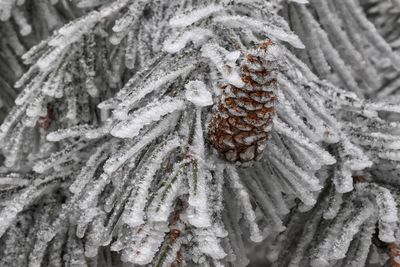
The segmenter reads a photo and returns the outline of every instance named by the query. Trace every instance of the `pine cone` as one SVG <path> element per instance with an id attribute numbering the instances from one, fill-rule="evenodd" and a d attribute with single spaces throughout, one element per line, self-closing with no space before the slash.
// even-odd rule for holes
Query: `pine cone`
<path id="1" fill-rule="evenodd" d="M 277 82 L 277 63 L 274 54 L 276 48 L 272 41 L 268 40 L 260 45 L 257 49 L 251 51 L 242 62 L 241 67 L 241 78 L 245 85 L 241 88 L 228 84 L 221 86 L 223 93 L 220 101 L 216 107 L 210 123 L 210 141 L 214 148 L 230 162 L 242 163 L 246 163 L 260 158 L 266 146 L 273 125 L 274 107 L 276 98 L 275 93 Z"/>
<path id="2" fill-rule="evenodd" d="M 388 245 L 390 258 L 390 262 L 392 267 L 400 267 L 400 244 L 396 243 L 392 243 Z"/>

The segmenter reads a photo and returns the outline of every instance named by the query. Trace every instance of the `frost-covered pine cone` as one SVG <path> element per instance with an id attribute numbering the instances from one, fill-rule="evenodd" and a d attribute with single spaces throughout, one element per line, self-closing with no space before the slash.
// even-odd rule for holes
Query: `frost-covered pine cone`
<path id="1" fill-rule="evenodd" d="M 210 123 L 210 141 L 213 145 L 228 161 L 235 162 L 247 162 L 258 159 L 262 156 L 267 142 L 271 137 L 270 132 L 272 129 L 276 97 L 275 93 L 277 84 L 277 54 L 277 50 L 271 40 L 267 40 L 262 43 L 258 49 L 250 51 L 241 64 L 240 69 L 240 80 L 234 84 L 227 84 L 221 85 L 222 93 L 221 99 L 217 106 L 216 110 Z"/>

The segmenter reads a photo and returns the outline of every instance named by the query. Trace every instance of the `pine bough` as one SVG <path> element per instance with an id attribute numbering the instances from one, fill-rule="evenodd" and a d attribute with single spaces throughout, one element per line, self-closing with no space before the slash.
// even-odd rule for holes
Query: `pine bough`
<path id="1" fill-rule="evenodd" d="M 117 266 L 125 262 L 137 265 L 162 266 L 244 266 L 249 263 L 245 248 L 249 242 L 264 242 L 264 253 L 275 266 L 363 266 L 386 258 L 377 244 L 395 244 L 400 242 L 397 204 L 400 200 L 398 185 L 400 153 L 400 125 L 397 120 L 400 107 L 395 101 L 376 100 L 375 95 L 392 90 L 384 89 L 386 77 L 398 73 L 400 59 L 380 33 L 379 20 L 376 27 L 366 18 L 358 0 L 340 1 L 201 1 L 163 1 L 137 0 L 93 1 L 74 2 L 83 11 L 75 11 L 78 17 L 60 28 L 52 36 L 33 47 L 22 58 L 30 67 L 15 84 L 20 91 L 12 108 L 0 127 L 0 146 L 4 159 L 0 180 L 0 266 Z M 231 163 L 220 157 L 210 144 L 210 121 L 221 98 L 221 84 L 229 84 L 238 88 L 245 87 L 240 68 L 248 53 L 266 40 L 272 40 L 274 49 L 258 56 L 273 57 L 276 65 L 276 100 L 269 138 L 259 160 L 246 167 Z M 5 21 L 11 16 L 21 27 L 20 36 L 28 33 L 19 16 L 22 3 L 4 0 L 0 2 L 0 18 Z"/>

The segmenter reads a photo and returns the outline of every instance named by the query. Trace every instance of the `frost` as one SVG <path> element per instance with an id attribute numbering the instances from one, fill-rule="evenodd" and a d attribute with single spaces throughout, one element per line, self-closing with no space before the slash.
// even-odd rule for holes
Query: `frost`
<path id="1" fill-rule="evenodd" d="M 168 129 L 175 124 L 173 123 L 176 122 L 176 116 L 172 116 L 162 121 L 154 128 L 145 133 L 137 143 L 131 147 L 126 148 L 122 151 L 121 151 L 109 158 L 106 162 L 104 166 L 104 171 L 110 174 L 117 170 L 122 165 L 128 160 L 135 155 L 142 149 L 150 143 L 156 138 L 163 134 L 167 128 Z"/>
<path id="2" fill-rule="evenodd" d="M 147 224 L 142 227 L 140 232 L 137 235 L 133 243 L 133 247 L 123 251 L 122 255 L 122 259 L 133 263 L 142 265 L 150 263 L 162 242 L 163 242 L 165 234 L 168 230 L 167 224 L 163 223 L 150 223 L 152 224 Z M 139 255 L 135 255 L 137 251 L 140 251 Z"/>
<path id="3" fill-rule="evenodd" d="M 219 5 L 210 5 L 203 8 L 199 8 L 187 13 L 188 14 L 181 14 L 174 17 L 169 21 L 169 24 L 173 27 L 185 27 L 195 23 L 196 22 L 210 16 L 211 15 L 220 11 L 223 10 L 223 7 Z"/>
<path id="4" fill-rule="evenodd" d="M 398 221 L 398 211 L 393 196 L 389 190 L 383 187 L 378 186 L 373 184 L 364 184 L 362 183 L 357 185 L 357 189 L 362 192 L 366 193 L 370 193 L 374 195 L 379 209 L 379 217 L 382 221 L 390 223 Z"/>
<path id="5" fill-rule="evenodd" d="M 0 2 L 0 19 L 1 21 L 5 21 L 9 19 L 11 15 L 11 11 L 13 7 L 15 1 L 13 0 L 4 0 Z"/>
<path id="6" fill-rule="evenodd" d="M 18 213 L 22 211 L 27 204 L 32 200 L 34 191 L 35 188 L 31 186 L 19 195 L 17 198 L 13 199 L 13 202 L 8 205 L 1 210 L 0 215 L 0 238 L 4 233 L 15 219 Z"/>
<path id="7" fill-rule="evenodd" d="M 129 92 L 129 94 L 124 98 L 124 102 L 121 104 L 119 108 L 114 111 L 114 114 L 117 118 L 122 120 L 127 118 L 127 114 L 130 109 L 139 101 L 147 95 L 158 89 L 166 84 L 173 81 L 178 78 L 186 75 L 195 68 L 192 66 L 187 66 L 168 73 L 161 73 L 157 79 L 152 80 L 148 82 L 142 87 L 135 88 Z M 99 108 L 102 108 L 104 106 L 101 104 L 99 104 Z M 130 82 L 125 86 L 129 88 Z M 122 90 L 126 89 L 124 87 Z"/>
<path id="8" fill-rule="evenodd" d="M 156 173 L 159 169 L 164 159 L 169 155 L 171 151 L 175 149 L 180 145 L 180 141 L 178 137 L 171 138 L 173 139 L 168 140 L 157 149 L 150 160 L 145 168 L 142 172 L 138 174 L 137 180 L 138 188 L 132 199 L 131 204 L 127 204 L 122 219 L 123 221 L 132 227 L 135 227 L 143 223 L 144 223 L 144 209 L 147 202 L 150 187 Z"/>
<path id="9" fill-rule="evenodd" d="M 275 124 L 275 128 L 280 132 L 285 135 L 289 138 L 291 138 L 297 143 L 302 146 L 303 146 L 319 156 L 321 160 L 323 160 L 327 165 L 333 164 L 336 162 L 334 158 L 328 152 L 317 146 L 311 142 L 306 138 L 301 136 L 301 134 L 295 132 L 286 125 L 277 120 L 276 120 Z"/>
<path id="10" fill-rule="evenodd" d="M 92 127 L 88 125 L 79 125 L 81 126 L 76 126 L 66 129 L 61 129 L 55 132 L 49 133 L 46 138 L 50 141 L 55 142 L 60 141 L 67 138 L 78 137 L 82 136 L 90 130 L 92 129 Z"/>
<path id="11" fill-rule="evenodd" d="M 165 41 L 163 47 L 164 50 L 169 53 L 176 53 L 180 51 L 191 41 L 193 44 L 198 45 L 202 44 L 203 42 L 213 35 L 213 34 L 210 30 L 206 29 L 199 28 L 195 28 L 188 31 L 186 31 L 182 34 L 177 36 L 173 36 Z"/>
<path id="12" fill-rule="evenodd" d="M 228 53 L 227 53 L 225 57 L 228 62 L 234 62 L 238 60 L 241 54 L 241 52 L 239 51 L 233 51 Z"/>
<path id="13" fill-rule="evenodd" d="M 164 267 L 171 266 L 247 266 L 255 258 L 266 253 L 271 266 L 383 266 L 398 249 L 400 234 L 398 207 L 400 202 L 399 181 L 400 150 L 399 41 L 398 19 L 400 0 L 380 0 L 345 1 L 293 0 L 194 1 L 106 0 L 48 1 L 0 0 L 0 163 L 0 266 L 89 266 L 140 265 Z M 258 157 L 248 162 L 228 162 L 221 154 L 232 154 L 231 147 L 243 148 L 240 144 L 252 147 L 242 155 L 258 150 Z M 218 134 L 224 137 L 220 143 L 214 142 L 212 133 L 217 129 L 209 122 L 218 115 Z M 259 129 L 253 125 L 266 125 Z"/>
<path id="14" fill-rule="evenodd" d="M 266 36 L 270 36 L 282 41 L 288 42 L 289 43 L 296 48 L 302 49 L 306 47 L 304 45 L 301 41 L 294 33 L 291 33 L 281 29 L 273 25 L 269 25 L 266 23 L 253 19 L 242 16 L 219 16 L 215 18 L 214 17 L 214 21 L 218 23 L 222 23 L 231 27 L 236 27 L 240 28 L 246 26 L 247 26 L 257 31 L 265 32 Z"/>
<path id="15" fill-rule="evenodd" d="M 215 44 L 205 44 L 202 48 L 202 56 L 207 58 L 211 60 L 211 61 L 217 68 L 227 82 L 238 87 L 243 87 L 244 83 L 241 78 L 237 70 L 233 67 L 228 65 L 224 62 L 226 56 L 230 53 Z"/>
<path id="16" fill-rule="evenodd" d="M 88 159 L 86 166 L 83 167 L 80 172 L 77 176 L 77 179 L 70 185 L 69 189 L 72 193 L 77 194 L 78 194 L 83 190 L 86 185 L 93 177 L 100 163 L 101 164 L 106 158 L 106 154 L 105 150 L 111 145 L 107 142 L 106 144 L 98 148 Z"/>
<path id="17" fill-rule="evenodd" d="M 189 222 L 196 227 L 209 227 L 211 224 L 211 220 L 209 212 L 209 202 L 207 198 L 208 194 L 207 190 L 208 186 L 208 181 L 210 178 L 211 173 L 204 167 L 206 167 L 203 162 L 204 156 L 204 149 L 203 130 L 201 124 L 201 110 L 196 110 L 195 135 L 191 149 L 192 152 L 195 159 L 191 165 L 189 181 L 189 196 L 188 203 L 189 205 L 187 217 Z"/>
<path id="18" fill-rule="evenodd" d="M 307 4 L 310 2 L 307 0 L 288 0 L 291 2 L 302 4 Z"/>
<path id="19" fill-rule="evenodd" d="M 362 224 L 371 216 L 373 209 L 372 205 L 367 202 L 362 204 L 365 206 L 362 206 L 360 211 L 356 213 L 354 217 L 344 224 L 343 228 L 343 232 L 339 234 L 333 244 L 332 250 L 332 254 L 330 256 L 331 259 L 341 259 L 345 257 L 345 254 L 352 240 L 354 235 L 358 232 Z"/>
<path id="20" fill-rule="evenodd" d="M 251 240 L 255 242 L 261 242 L 262 240 L 262 236 L 259 228 L 256 221 L 256 217 L 255 212 L 254 212 L 250 202 L 250 198 L 243 185 L 239 182 L 239 177 L 236 171 L 233 167 L 230 167 L 226 170 L 228 171 L 232 186 L 237 191 L 238 195 L 238 197 L 242 206 L 242 211 L 244 214 L 246 219 L 250 226 Z"/>
<path id="21" fill-rule="evenodd" d="M 37 161 L 33 167 L 34 172 L 42 173 L 68 160 L 71 155 L 72 155 L 84 147 L 87 144 L 83 143 L 76 142 L 66 147 L 62 150 L 58 152 L 53 153 L 51 157 L 40 161 Z"/>
<path id="22" fill-rule="evenodd" d="M 215 259 L 223 259 L 226 255 L 226 254 L 220 245 L 214 233 L 213 233 L 209 230 L 197 230 L 195 233 L 197 241 L 199 242 L 199 249 L 204 253 L 210 256 Z"/>
<path id="23" fill-rule="evenodd" d="M 185 98 L 197 106 L 201 107 L 205 106 L 209 106 L 213 104 L 212 94 L 208 91 L 206 85 L 201 81 L 195 80 L 197 81 L 191 81 L 185 85 Z"/>
<path id="24" fill-rule="evenodd" d="M 148 217 L 151 221 L 160 222 L 162 221 L 167 222 L 168 218 L 172 211 L 173 206 L 173 202 L 180 193 L 182 193 L 183 189 L 182 183 L 184 178 L 183 175 L 183 170 L 185 170 L 185 167 L 178 164 L 174 166 L 173 171 L 168 176 L 165 185 L 160 188 L 149 206 Z"/>
<path id="25" fill-rule="evenodd" d="M 168 97 L 158 102 L 154 102 L 136 111 L 133 116 L 126 121 L 121 122 L 114 126 L 110 133 L 114 136 L 121 138 L 131 138 L 136 137 L 139 133 L 141 129 L 147 125 L 160 120 L 164 116 L 170 113 L 184 109 L 185 105 L 184 101 L 180 99 L 176 99 Z"/>

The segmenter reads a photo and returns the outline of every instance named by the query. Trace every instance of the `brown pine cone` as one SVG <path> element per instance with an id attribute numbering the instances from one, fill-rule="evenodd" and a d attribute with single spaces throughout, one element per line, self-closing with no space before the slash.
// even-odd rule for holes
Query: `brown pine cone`
<path id="1" fill-rule="evenodd" d="M 390 258 L 390 262 L 392 267 L 400 267 L 400 244 L 396 243 L 392 243 L 388 245 Z"/>
<path id="2" fill-rule="evenodd" d="M 230 162 L 242 163 L 246 163 L 260 158 L 270 137 L 270 132 L 273 126 L 274 106 L 276 99 L 275 93 L 277 85 L 277 64 L 273 49 L 277 49 L 270 39 L 260 45 L 257 49 L 251 51 L 243 61 L 241 65 L 241 78 L 244 83 L 243 88 L 238 88 L 231 84 L 226 84 L 221 87 L 223 93 L 220 101 L 217 105 L 210 123 L 210 141 L 214 148 Z"/>

